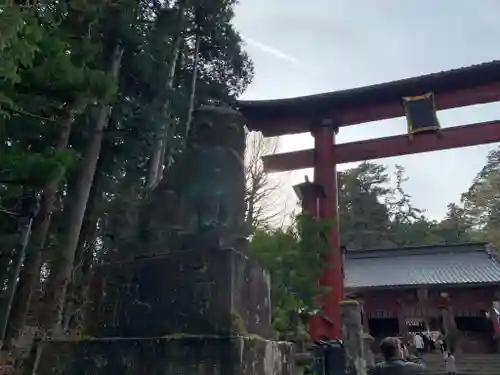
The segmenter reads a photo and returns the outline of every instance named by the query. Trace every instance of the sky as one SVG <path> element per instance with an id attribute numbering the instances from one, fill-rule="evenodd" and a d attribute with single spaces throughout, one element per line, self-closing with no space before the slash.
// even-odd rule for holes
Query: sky
<path id="1" fill-rule="evenodd" d="M 500 59 L 500 22 L 500 0 L 467 1 L 439 0 L 402 1 L 398 0 L 296 0 L 241 0 L 236 9 L 235 25 L 245 41 L 245 47 L 255 66 L 255 78 L 241 98 L 250 100 L 292 97 L 339 90 L 396 80 Z M 405 187 L 416 207 L 425 209 L 427 217 L 438 219 L 445 217 L 447 203 L 459 201 L 461 193 L 467 190 L 475 176 L 485 163 L 488 152 L 499 145 L 496 144 L 376 160 L 392 169 L 397 164 L 404 166 L 409 180 Z M 401 118 L 341 128 L 337 138 L 338 143 L 402 134 L 406 131 L 405 119 Z M 500 119 L 500 102 L 438 112 L 442 127 Z M 292 185 L 303 180 L 306 174 L 312 177 L 312 170 L 305 170 L 278 177 L 287 181 L 281 194 L 289 209 L 295 202 Z M 313 147 L 313 139 L 308 133 L 280 138 L 280 151 L 291 151 Z M 341 165 L 341 170 L 355 165 Z"/>

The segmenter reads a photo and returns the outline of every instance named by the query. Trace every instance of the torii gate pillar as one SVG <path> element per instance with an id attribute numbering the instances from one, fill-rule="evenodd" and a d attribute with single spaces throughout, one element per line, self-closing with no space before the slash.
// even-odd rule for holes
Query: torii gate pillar
<path id="1" fill-rule="evenodd" d="M 329 290 L 322 300 L 322 315 L 311 317 L 309 323 L 309 332 L 312 340 L 341 339 L 342 329 L 340 315 L 340 303 L 344 297 L 344 279 L 342 254 L 340 242 L 338 211 L 337 175 L 335 162 L 332 165 L 333 147 L 337 130 L 330 121 L 326 120 L 314 127 L 312 132 L 315 140 L 314 156 L 314 184 L 308 181 L 294 186 L 294 190 L 301 201 L 303 213 L 323 220 L 333 224 L 328 235 L 331 249 L 322 278 L 318 281 L 320 286 L 325 287 Z"/>
<path id="2" fill-rule="evenodd" d="M 344 298 L 344 280 L 342 260 L 342 253 L 340 243 L 339 214 L 337 184 L 337 176 L 336 163 L 331 161 L 334 160 L 334 151 L 335 137 L 338 129 L 331 120 L 323 120 L 313 129 L 315 157 L 314 176 L 314 182 L 322 186 L 325 194 L 319 198 L 319 219 L 333 223 L 329 235 L 331 249 L 320 285 L 327 287 L 328 291 L 324 298 L 323 305 L 323 310 L 325 315 L 330 321 L 329 329 L 322 334 L 329 339 L 340 339 L 342 335 L 341 319 L 340 314 L 340 303 Z"/>

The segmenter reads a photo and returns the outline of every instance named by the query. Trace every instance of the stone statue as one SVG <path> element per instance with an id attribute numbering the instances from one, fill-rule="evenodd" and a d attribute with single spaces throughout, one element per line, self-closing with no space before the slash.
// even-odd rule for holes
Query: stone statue
<path id="1" fill-rule="evenodd" d="M 202 108 L 196 112 L 192 132 L 188 140 L 187 152 L 190 178 L 185 187 L 185 198 L 195 212 L 189 223 L 190 230 L 202 235 L 211 232 L 217 232 L 221 237 L 224 246 L 231 246 L 233 238 L 245 236 L 244 229 L 244 202 L 245 184 L 244 167 L 245 133 L 242 121 L 237 112 L 223 112 L 216 108 Z"/>
<path id="2" fill-rule="evenodd" d="M 195 112 L 190 133 L 187 139 L 185 149 L 175 157 L 175 161 L 165 174 L 160 184 L 152 193 L 140 214 L 138 234 L 138 242 L 141 246 L 136 246 L 129 252 L 139 255 L 164 253 L 174 250 L 187 249 L 199 246 L 209 246 L 206 241 L 207 237 L 217 242 L 216 246 L 231 247 L 240 247 L 237 242 L 247 236 L 245 229 L 245 183 L 244 168 L 245 132 L 243 120 L 237 111 L 216 107 L 202 107 Z"/>

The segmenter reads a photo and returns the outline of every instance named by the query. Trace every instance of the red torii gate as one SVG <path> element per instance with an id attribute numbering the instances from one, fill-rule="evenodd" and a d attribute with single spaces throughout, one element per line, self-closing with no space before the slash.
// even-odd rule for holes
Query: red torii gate
<path id="1" fill-rule="evenodd" d="M 311 132 L 314 137 L 314 149 L 265 156 L 263 160 L 266 170 L 272 172 L 314 167 L 314 186 L 321 188 L 308 190 L 324 193 L 302 198 L 303 210 L 317 217 L 335 222 L 331 235 L 332 252 L 320 283 L 330 289 L 323 302 L 324 319 L 317 317 L 310 321 L 310 335 L 313 340 L 341 338 L 340 303 L 344 298 L 344 280 L 338 221 L 337 164 L 484 144 L 500 142 L 500 120 L 454 127 L 435 132 L 416 134 L 410 138 L 409 134 L 335 145 L 335 135 L 340 127 L 404 116 L 403 98 L 433 93 L 435 110 L 441 110 L 472 105 L 500 101 L 500 60 L 463 68 L 360 88 L 288 99 L 253 101 L 242 101 L 238 103 L 240 111 L 246 119 L 249 129 L 263 132 L 264 137 Z"/>

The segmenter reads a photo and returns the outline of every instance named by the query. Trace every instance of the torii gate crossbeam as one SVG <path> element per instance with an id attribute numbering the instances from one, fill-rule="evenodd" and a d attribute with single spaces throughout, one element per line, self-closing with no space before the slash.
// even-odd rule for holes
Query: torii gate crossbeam
<path id="1" fill-rule="evenodd" d="M 339 164 L 353 162 L 421 153 L 500 142 L 500 121 L 492 121 L 448 128 L 442 130 L 440 135 L 432 134 L 422 134 L 412 140 L 407 135 L 403 135 L 339 144 L 333 146 L 331 163 Z M 263 156 L 265 171 L 272 172 L 281 172 L 309 168 L 313 168 L 315 163 L 315 149 L 310 149 L 292 152 Z"/>

